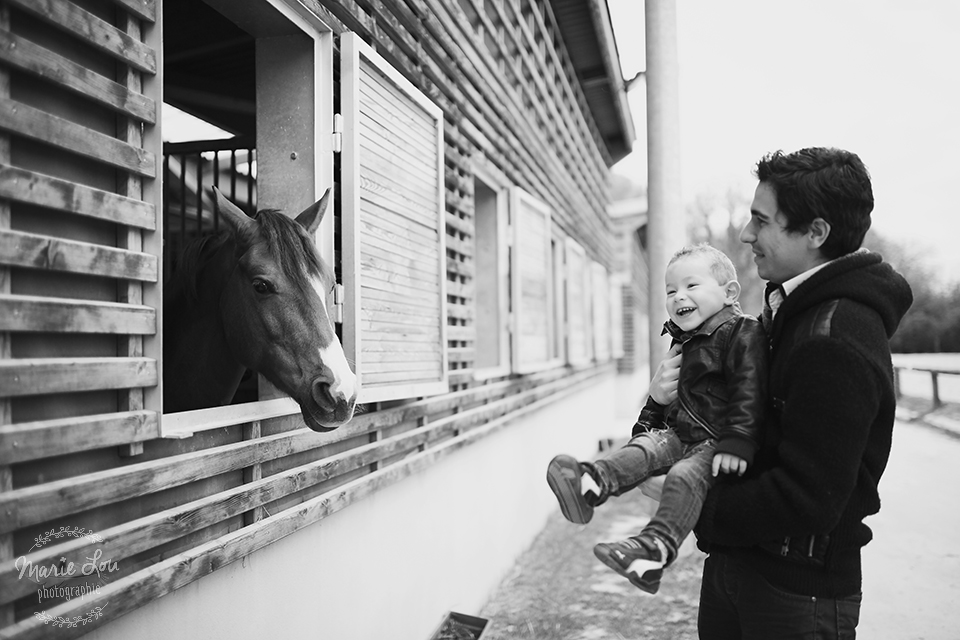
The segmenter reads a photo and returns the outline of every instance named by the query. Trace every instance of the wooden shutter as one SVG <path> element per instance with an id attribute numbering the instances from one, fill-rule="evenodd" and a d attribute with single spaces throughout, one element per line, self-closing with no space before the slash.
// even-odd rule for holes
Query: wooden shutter
<path id="1" fill-rule="evenodd" d="M 361 386 L 360 403 L 434 394 L 447 391 L 445 292 L 446 275 L 442 111 L 355 35 L 347 32 L 341 36 L 341 101 L 344 118 L 342 166 L 343 244 L 342 268 L 345 294 L 343 334 L 346 356 L 354 362 Z"/>
<path id="2" fill-rule="evenodd" d="M 514 370 L 520 372 L 534 371 L 553 364 L 553 309 L 551 237 L 551 221 L 550 210 L 546 205 L 519 188 L 514 188 L 511 199 L 511 206 L 513 226 L 513 260 Z"/>
<path id="3" fill-rule="evenodd" d="M 604 266 L 592 261 L 590 272 L 592 283 L 591 290 L 593 295 L 592 314 L 594 355 L 597 361 L 602 362 L 609 360 L 611 351 L 610 344 L 610 330 L 609 285 L 608 272 Z"/>
<path id="4" fill-rule="evenodd" d="M 618 359 L 624 357 L 625 353 L 624 348 L 623 329 L 624 325 L 623 318 L 623 296 L 624 278 L 622 274 L 613 274 L 610 278 L 610 309 L 611 319 L 610 323 L 611 339 L 611 354 L 613 358 Z"/>
<path id="5" fill-rule="evenodd" d="M 568 333 L 567 361 L 571 364 L 578 365 L 588 363 L 592 356 L 592 346 L 589 330 L 589 301 L 587 260 L 584 249 L 573 239 L 567 237 L 566 244 L 567 315 Z"/>

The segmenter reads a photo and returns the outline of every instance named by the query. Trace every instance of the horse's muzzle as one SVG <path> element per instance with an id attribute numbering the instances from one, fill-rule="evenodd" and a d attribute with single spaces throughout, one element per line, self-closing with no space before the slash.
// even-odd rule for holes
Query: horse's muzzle
<path id="1" fill-rule="evenodd" d="M 333 384 L 321 377 L 313 381 L 311 388 L 311 396 L 310 401 L 301 403 L 302 413 L 307 426 L 316 431 L 331 431 L 348 422 L 353 416 L 357 397 L 355 384 L 344 385 L 340 384 Z M 348 382 L 354 383 L 355 379 Z"/>

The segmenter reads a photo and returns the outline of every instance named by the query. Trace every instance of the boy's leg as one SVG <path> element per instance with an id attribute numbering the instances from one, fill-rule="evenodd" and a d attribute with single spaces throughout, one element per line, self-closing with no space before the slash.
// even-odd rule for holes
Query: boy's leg
<path id="1" fill-rule="evenodd" d="M 711 470 L 715 442 L 711 440 L 700 443 L 689 449 L 686 457 L 676 463 L 667 474 L 659 507 L 655 515 L 641 533 L 624 541 L 598 544 L 594 549 L 595 555 L 608 566 L 629 579 L 632 584 L 649 593 L 654 593 L 658 590 L 663 568 L 671 563 L 676 556 L 679 546 L 695 525 L 707 491 L 714 481 Z"/>
<path id="2" fill-rule="evenodd" d="M 644 432 L 632 438 L 622 447 L 612 452 L 595 463 L 600 485 L 605 494 L 618 496 L 634 488 L 659 471 L 671 468 L 684 457 L 685 447 L 672 429 L 667 428 Z"/>
<path id="3" fill-rule="evenodd" d="M 672 430 L 665 429 L 641 434 L 631 439 L 627 444 L 594 463 L 578 461 L 570 456 L 562 455 L 555 457 L 548 466 L 547 481 L 558 500 L 564 517 L 574 523 L 585 524 L 592 518 L 593 508 L 603 502 L 611 495 L 618 495 L 634 487 L 655 472 L 674 464 L 683 454 L 683 445 Z"/>
<path id="4" fill-rule="evenodd" d="M 692 446 L 685 457 L 672 467 L 666 476 L 658 509 L 642 533 L 655 535 L 667 544 L 671 562 L 674 558 L 680 545 L 693 529 L 698 519 L 708 490 L 717 480 L 712 474 L 712 463 L 716 450 L 716 440 L 710 439 Z"/>

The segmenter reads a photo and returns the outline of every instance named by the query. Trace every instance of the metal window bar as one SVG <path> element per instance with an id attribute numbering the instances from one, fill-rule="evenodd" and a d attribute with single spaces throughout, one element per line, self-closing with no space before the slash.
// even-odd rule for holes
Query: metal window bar
<path id="1" fill-rule="evenodd" d="M 211 140 L 164 144 L 164 175 L 168 185 L 165 194 L 163 217 L 165 278 L 169 278 L 176 269 L 176 258 L 189 243 L 195 239 L 221 230 L 210 193 L 210 186 L 216 186 L 230 199 L 251 216 L 256 210 L 256 192 L 255 188 L 256 170 L 256 151 L 254 141 L 249 137 L 238 137 L 224 140 Z M 229 155 L 229 162 L 221 162 L 221 154 Z"/>

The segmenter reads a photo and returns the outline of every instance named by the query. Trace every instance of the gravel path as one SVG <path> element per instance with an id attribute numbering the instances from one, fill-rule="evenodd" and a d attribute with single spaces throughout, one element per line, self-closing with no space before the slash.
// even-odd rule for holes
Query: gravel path
<path id="1" fill-rule="evenodd" d="M 635 490 L 598 508 L 591 523 L 584 526 L 568 523 L 558 511 L 552 515 L 547 525 L 479 615 L 490 620 L 483 640 L 539 639 L 544 640 L 594 640 L 619 639 L 695 640 L 700 580 L 704 556 L 687 540 L 676 563 L 666 571 L 659 592 L 652 596 L 640 591 L 595 558 L 591 549 L 598 542 L 622 539 L 640 530 L 649 518 L 653 502 Z"/>

